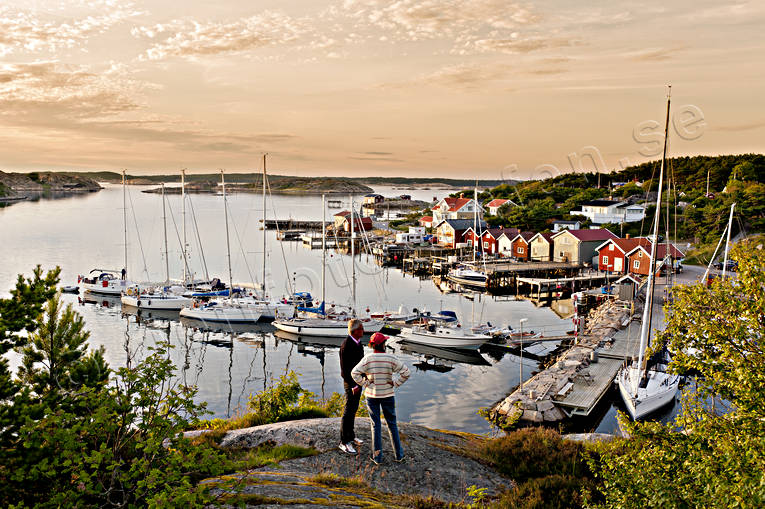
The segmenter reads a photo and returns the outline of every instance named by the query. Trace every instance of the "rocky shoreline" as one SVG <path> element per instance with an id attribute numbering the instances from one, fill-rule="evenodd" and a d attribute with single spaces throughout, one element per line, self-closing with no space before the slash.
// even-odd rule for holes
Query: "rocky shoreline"
<path id="1" fill-rule="evenodd" d="M 6 199 L 3 201 L 17 201 L 21 199 L 45 195 L 49 193 L 54 194 L 64 193 L 73 194 L 96 192 L 103 188 L 97 182 L 89 177 L 68 173 L 44 172 L 18 173 L 11 173 L 0 171 L 0 196 Z"/>
<path id="2" fill-rule="evenodd" d="M 317 449 L 318 455 L 283 461 L 277 467 L 267 466 L 233 475 L 241 480 L 239 493 L 279 499 L 279 504 L 289 506 L 298 501 L 311 500 L 311 507 L 338 507 L 332 500 L 356 500 L 347 507 L 361 507 L 381 503 L 369 494 L 348 488 L 334 489 L 315 485 L 311 480 L 320 474 L 330 474 L 359 481 L 372 490 L 389 495 L 418 495 L 422 497 L 432 497 L 445 502 L 471 502 L 467 491 L 473 486 L 485 489 L 489 497 L 514 486 L 514 482 L 469 457 L 466 451 L 487 438 L 482 436 L 465 433 L 435 430 L 409 423 L 398 423 L 406 459 L 396 464 L 388 435 L 383 431 L 383 462 L 378 466 L 369 460 L 372 440 L 369 418 L 356 418 L 355 435 L 364 441 L 357 455 L 350 455 L 338 450 L 340 418 L 322 418 L 277 423 L 230 431 L 225 435 L 220 444 L 222 448 L 233 447 L 255 448 L 265 444 L 278 446 L 287 444 Z M 192 437 L 205 431 L 186 433 Z M 210 479 L 206 483 L 217 483 L 222 480 Z"/>

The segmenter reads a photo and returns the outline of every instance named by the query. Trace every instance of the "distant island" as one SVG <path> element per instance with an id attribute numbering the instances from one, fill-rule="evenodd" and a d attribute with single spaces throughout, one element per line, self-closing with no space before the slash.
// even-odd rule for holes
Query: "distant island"
<path id="1" fill-rule="evenodd" d="M 282 194 L 363 193 L 372 192 L 372 186 L 387 186 L 402 189 L 440 189 L 453 190 L 471 188 L 476 184 L 476 180 L 433 177 L 328 177 L 323 176 L 311 177 L 272 174 L 267 177 L 272 192 Z M 262 177 L 260 173 L 226 173 L 226 183 L 232 185 L 232 190 L 243 192 L 262 189 Z M 220 180 L 219 173 L 186 174 L 187 189 L 191 192 L 213 192 Z M 180 183 L 180 174 L 171 174 L 167 175 L 147 175 L 141 176 L 127 175 L 128 184 L 141 185 Z M 115 172 L 91 172 L 82 174 L 100 182 L 111 183 L 122 183 L 122 174 Z M 485 188 L 505 184 L 515 185 L 518 181 L 478 180 L 478 187 Z M 168 193 L 174 192 L 168 189 Z"/>
<path id="2" fill-rule="evenodd" d="M 100 191 L 102 188 L 96 180 L 86 175 L 77 173 L 48 172 L 10 173 L 0 171 L 0 202 L 9 202 L 53 194 L 76 194 Z"/>

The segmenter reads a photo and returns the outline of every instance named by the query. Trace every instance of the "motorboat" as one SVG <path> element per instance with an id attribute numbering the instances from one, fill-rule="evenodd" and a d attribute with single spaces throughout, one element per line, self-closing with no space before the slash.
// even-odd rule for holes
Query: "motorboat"
<path id="1" fill-rule="evenodd" d="M 185 318 L 198 320 L 204 322 L 245 323 L 253 323 L 259 321 L 262 315 L 262 309 L 253 302 L 251 303 L 237 299 L 233 299 L 225 301 L 220 301 L 216 300 L 201 304 L 197 301 L 190 307 L 184 307 L 180 312 L 180 317 Z"/>
<path id="2" fill-rule="evenodd" d="M 117 271 L 105 269 L 96 269 L 91 270 L 88 275 L 78 275 L 78 282 L 79 288 L 84 292 L 109 295 L 120 295 L 130 284 L 130 282 L 121 278 L 121 273 Z"/>
<path id="3" fill-rule="evenodd" d="M 420 314 L 416 308 L 409 312 L 403 305 L 399 307 L 398 312 L 391 312 L 387 311 L 383 312 L 371 313 L 369 318 L 390 322 L 408 322 L 413 321 L 420 317 Z"/>
<path id="4" fill-rule="evenodd" d="M 486 273 L 465 267 L 460 267 L 449 271 L 447 278 L 448 280 L 463 286 L 486 288 L 488 282 L 488 277 Z"/>
<path id="5" fill-rule="evenodd" d="M 410 329 L 401 331 L 399 338 L 406 341 L 430 346 L 474 350 L 478 349 L 482 345 L 492 340 L 491 337 L 483 334 L 476 334 L 458 327 L 438 326 L 435 324 L 428 324 L 424 326 L 417 326 Z"/>

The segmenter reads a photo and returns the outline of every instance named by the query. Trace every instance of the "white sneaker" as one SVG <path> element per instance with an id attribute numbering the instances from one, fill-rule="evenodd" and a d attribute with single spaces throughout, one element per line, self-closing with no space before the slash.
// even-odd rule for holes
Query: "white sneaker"
<path id="1" fill-rule="evenodd" d="M 351 454 L 357 454 L 357 452 L 354 447 L 352 443 L 347 443 L 349 444 L 341 444 L 338 446 L 340 450 L 346 453 Z"/>

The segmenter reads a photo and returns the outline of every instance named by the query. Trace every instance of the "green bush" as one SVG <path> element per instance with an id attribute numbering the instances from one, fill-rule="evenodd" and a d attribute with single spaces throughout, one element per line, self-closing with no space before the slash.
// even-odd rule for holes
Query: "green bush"
<path id="1" fill-rule="evenodd" d="M 562 509 L 583 507 L 584 501 L 582 494 L 582 489 L 590 484 L 589 480 L 569 475 L 549 475 L 521 483 L 515 488 L 502 494 L 491 506 L 494 509 Z"/>
<path id="2" fill-rule="evenodd" d="M 587 465 L 584 446 L 582 443 L 565 440 L 554 430 L 542 428 L 516 430 L 505 436 L 484 442 L 478 449 L 478 456 L 491 464 L 499 471 L 519 483 L 532 479 L 553 475 L 568 475 L 576 477 L 587 477 L 591 475 Z"/>

